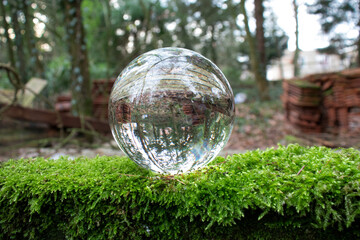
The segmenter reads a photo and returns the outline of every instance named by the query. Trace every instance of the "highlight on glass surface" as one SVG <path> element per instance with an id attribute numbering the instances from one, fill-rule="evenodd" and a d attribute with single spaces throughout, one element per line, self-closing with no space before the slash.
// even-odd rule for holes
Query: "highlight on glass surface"
<path id="1" fill-rule="evenodd" d="M 161 48 L 146 53 L 133 60 L 122 72 L 118 77 L 112 89 L 109 102 L 109 122 L 114 139 L 122 150 L 135 162 L 141 166 L 160 173 L 177 174 L 197 169 L 204 166 L 214 159 L 223 148 L 228 140 L 233 127 L 234 115 L 234 99 L 231 87 L 222 72 L 212 62 L 196 52 L 180 48 Z"/>

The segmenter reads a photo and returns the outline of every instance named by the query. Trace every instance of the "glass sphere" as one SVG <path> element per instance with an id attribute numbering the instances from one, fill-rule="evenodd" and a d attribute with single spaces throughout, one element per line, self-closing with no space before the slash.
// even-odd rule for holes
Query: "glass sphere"
<path id="1" fill-rule="evenodd" d="M 196 52 L 180 48 L 161 48 L 143 54 L 136 58 L 124 69 L 115 82 L 111 92 L 109 103 L 109 122 L 113 136 L 120 148 L 134 161 L 141 166 L 160 173 L 177 174 L 203 167 L 216 157 L 228 140 L 232 130 L 235 110 L 232 90 L 226 78 L 216 65 Z"/>

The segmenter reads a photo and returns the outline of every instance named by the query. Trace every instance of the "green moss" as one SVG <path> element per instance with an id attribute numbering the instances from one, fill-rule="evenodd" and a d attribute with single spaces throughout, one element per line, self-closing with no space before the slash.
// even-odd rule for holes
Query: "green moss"
<path id="1" fill-rule="evenodd" d="M 191 173 L 175 176 L 158 175 L 141 168 L 125 157 L 105 157 L 50 160 L 41 158 L 31 159 L 11 160 L 1 165 L 0 172 L 0 239 L 182 239 L 354 239 L 360 236 L 360 162 L 359 151 L 352 149 L 342 149 L 337 151 L 323 147 L 304 148 L 298 145 L 290 145 L 263 151 L 252 151 L 223 158 L 219 157 L 208 167 Z"/>
<path id="2" fill-rule="evenodd" d="M 317 85 L 308 81 L 300 80 L 300 79 L 298 80 L 289 80 L 289 83 L 297 86 L 303 88 L 309 88 L 320 89 L 320 86 Z"/>
<path id="3" fill-rule="evenodd" d="M 329 96 L 334 94 L 334 92 L 332 88 L 331 88 L 327 90 L 322 93 L 323 96 Z"/>

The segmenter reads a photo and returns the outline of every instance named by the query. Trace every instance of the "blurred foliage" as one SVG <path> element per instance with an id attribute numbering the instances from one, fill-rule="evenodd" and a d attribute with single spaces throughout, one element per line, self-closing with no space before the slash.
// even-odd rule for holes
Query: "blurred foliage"
<path id="1" fill-rule="evenodd" d="M 350 49 L 356 49 L 357 53 L 357 60 L 353 59 L 349 64 L 360 67 L 360 23 L 359 19 L 360 13 L 360 5 L 359 1 L 353 0 L 339 0 L 335 1 L 315 0 L 311 4 L 307 4 L 308 12 L 319 16 L 319 21 L 323 32 L 329 36 L 330 40 L 330 45 L 324 48 L 320 49 L 320 52 L 332 54 L 337 54 L 344 59 Z M 357 29 L 357 34 L 349 34 L 348 29 Z M 343 28 L 346 24 L 349 28 Z"/>
<path id="2" fill-rule="evenodd" d="M 0 72 L 0 89 L 11 89 L 12 87 L 12 86 L 9 80 L 8 79 L 6 72 L 4 71 L 5 72 Z"/>
<path id="3" fill-rule="evenodd" d="M 239 8 L 237 1 L 209 0 L 190 1 L 184 0 L 166 1 L 154 0 L 116 0 L 112 1 L 102 0 L 95 1 L 89 0 L 73 0 L 81 2 L 82 21 L 86 32 L 85 40 L 91 79 L 116 77 L 129 62 L 140 54 L 155 48 L 164 47 L 184 47 L 199 52 L 217 64 L 223 71 L 233 86 L 237 85 L 248 70 L 248 61 L 239 61 L 239 57 L 247 56 L 247 44 L 244 40 L 244 32 L 242 24 L 238 22 Z M 9 29 L 0 30 L 0 47 L 9 51 L 0 51 L 0 62 L 9 62 L 9 57 L 12 53 L 16 59 L 15 67 L 19 70 L 19 56 L 23 56 L 23 64 L 27 73 L 31 73 L 30 77 L 35 76 L 47 79 L 49 83 L 47 91 L 50 97 L 71 89 L 71 57 L 68 51 L 69 47 L 68 41 L 69 35 L 66 31 L 65 1 L 39 0 L 29 1 L 25 3 L 6 0 L 0 0 L 4 7 L 5 18 L 0 17 L 0 25 L 5 27 L 7 21 Z M 269 64 L 272 59 L 280 57 L 286 47 L 287 37 L 277 24 L 269 7 L 265 25 Z M 0 87 L 9 87 L 4 81 L 6 76 L 1 75 Z M 7 33 L 10 39 L 13 48 L 8 48 Z M 18 34 L 15 34 L 14 25 L 18 21 Z M 22 42 L 22 50 L 15 45 Z M 33 34 L 24 34 L 31 31 Z"/>
<path id="4" fill-rule="evenodd" d="M 70 89 L 70 68 L 71 68 L 69 59 L 64 55 L 60 56 L 58 56 L 53 58 L 49 61 L 48 66 L 46 69 L 45 76 L 48 82 L 47 91 L 52 94 L 62 92 L 62 91 Z"/>
<path id="5" fill-rule="evenodd" d="M 255 82 L 253 78 L 251 77 L 244 77 L 237 81 L 238 82 L 233 82 L 232 88 L 235 96 L 238 93 L 242 93 L 246 94 L 246 102 L 249 103 L 257 102 L 257 104 L 261 104 L 259 97 L 258 91 L 254 87 Z M 272 102 L 278 102 L 278 104 L 282 104 L 279 100 L 283 90 L 281 81 L 270 81 L 269 84 L 269 91 L 270 99 L 269 104 L 272 104 Z"/>

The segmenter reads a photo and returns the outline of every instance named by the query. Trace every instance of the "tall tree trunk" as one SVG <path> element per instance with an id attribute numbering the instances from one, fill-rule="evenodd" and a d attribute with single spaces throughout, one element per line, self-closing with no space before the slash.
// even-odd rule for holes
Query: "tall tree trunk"
<path id="1" fill-rule="evenodd" d="M 10 63 L 12 67 L 15 67 L 15 61 L 13 47 L 13 43 L 9 35 L 9 25 L 6 19 L 6 12 L 5 7 L 3 1 L 4 0 L 0 0 L 0 12 L 3 18 L 3 24 L 5 32 L 6 42 L 7 40 L 7 46 L 8 56 Z"/>
<path id="2" fill-rule="evenodd" d="M 268 100 L 269 98 L 268 87 L 268 83 L 261 73 L 260 63 L 256 48 L 255 40 L 250 31 L 247 13 L 245 7 L 245 1 L 247 0 L 241 0 L 240 5 L 241 14 L 242 13 L 244 17 L 243 19 L 245 27 L 246 35 L 246 39 L 249 45 L 250 57 L 250 62 L 252 71 L 255 77 L 256 82 L 260 95 L 260 99 L 263 100 Z"/>
<path id="3" fill-rule="evenodd" d="M 186 19 L 181 18 L 179 25 L 181 30 L 181 35 L 179 36 L 182 36 L 182 41 L 183 39 L 182 43 L 184 44 L 184 48 L 188 49 L 192 49 L 192 47 L 191 40 L 189 36 L 190 36 L 187 31 L 186 28 Z"/>
<path id="4" fill-rule="evenodd" d="M 358 33 L 359 35 L 358 34 L 357 45 L 357 67 L 360 67 L 360 17 L 359 17 L 357 25 L 358 25 Z M 360 14 L 360 0 L 358 2 L 358 11 Z"/>
<path id="5" fill-rule="evenodd" d="M 85 115 L 90 115 L 92 111 L 90 76 L 89 71 L 89 67 L 86 43 L 85 42 L 85 33 L 82 20 L 81 7 L 82 0 L 65 0 L 65 9 L 66 31 L 68 43 L 68 49 L 71 60 L 71 82 L 74 114 L 76 114 L 80 116 L 82 120 Z"/>
<path id="6" fill-rule="evenodd" d="M 145 2 L 143 0 L 139 0 L 139 3 L 142 9 L 144 15 L 144 19 L 142 23 L 142 30 L 145 34 L 144 38 L 144 42 L 142 44 L 140 41 L 136 41 L 134 45 L 136 49 L 141 52 L 145 50 L 146 50 L 147 40 L 149 37 L 151 33 L 151 16 L 153 11 L 152 7 L 153 8 L 152 4 L 149 4 L 149 6 L 146 6 Z M 137 37 L 139 36 L 139 32 L 137 32 L 133 34 Z M 154 39 L 154 35 L 150 37 L 152 38 L 152 41 Z"/>
<path id="7" fill-rule="evenodd" d="M 44 69 L 42 64 L 39 58 L 39 52 L 36 46 L 36 42 L 33 29 L 33 17 L 34 16 L 30 15 L 29 10 L 30 2 L 26 1 L 25 0 L 23 8 L 23 12 L 25 17 L 25 33 L 27 42 L 27 46 L 30 57 L 30 65 L 32 65 L 33 66 L 29 68 L 34 70 L 32 70 L 32 76 L 33 74 L 40 77 L 44 77 Z"/>
<path id="8" fill-rule="evenodd" d="M 299 31 L 298 14 L 298 6 L 296 0 L 293 0 L 293 4 L 295 20 L 296 25 L 295 28 L 295 32 L 296 48 L 294 54 L 293 60 L 294 70 L 294 76 L 297 77 L 300 75 L 299 57 L 300 52 L 299 45 Z"/>
<path id="9" fill-rule="evenodd" d="M 216 63 L 217 65 L 217 60 L 216 43 L 215 32 L 216 28 L 215 30 L 215 25 L 211 25 L 210 28 L 211 26 L 211 40 L 210 45 L 211 55 L 211 59 L 215 65 Z"/>
<path id="10" fill-rule="evenodd" d="M 110 80 L 110 75 L 111 57 L 111 53 L 114 43 L 112 38 L 111 37 L 113 30 L 111 22 L 111 9 L 110 2 L 107 0 L 106 0 L 101 1 L 101 2 L 103 6 L 104 18 L 105 25 L 106 43 L 105 47 L 106 65 L 106 79 L 109 80 Z"/>
<path id="11" fill-rule="evenodd" d="M 12 26 L 14 30 L 15 34 L 15 42 L 17 58 L 15 65 L 15 67 L 19 73 L 22 84 L 27 82 L 27 73 L 26 62 L 26 58 L 24 50 L 24 46 L 23 35 L 22 36 L 21 30 L 18 19 L 18 14 L 20 13 L 20 9 L 18 5 L 19 4 L 23 4 L 22 2 L 18 2 L 16 3 L 12 3 L 12 16 L 11 18 L 12 22 Z"/>
<path id="12" fill-rule="evenodd" d="M 186 27 L 188 23 L 188 9 L 189 9 L 185 2 L 182 0 L 176 0 L 176 5 L 180 14 L 179 15 L 179 21 L 178 25 L 180 29 L 180 33 L 176 34 L 180 37 L 181 42 L 185 45 L 183 47 L 187 49 L 193 49 L 193 47 L 192 34 L 188 34 Z"/>
<path id="13" fill-rule="evenodd" d="M 359 36 L 357 42 L 357 55 L 358 53 L 357 58 L 357 67 L 360 67 L 360 33 L 359 31 Z"/>
<path id="14" fill-rule="evenodd" d="M 266 80 L 266 64 L 267 66 L 266 59 L 265 38 L 264 33 L 264 19 L 263 15 L 264 9 L 263 4 L 263 0 L 254 0 L 255 8 L 256 29 L 256 46 L 258 51 L 260 66 L 261 73 Z"/>

